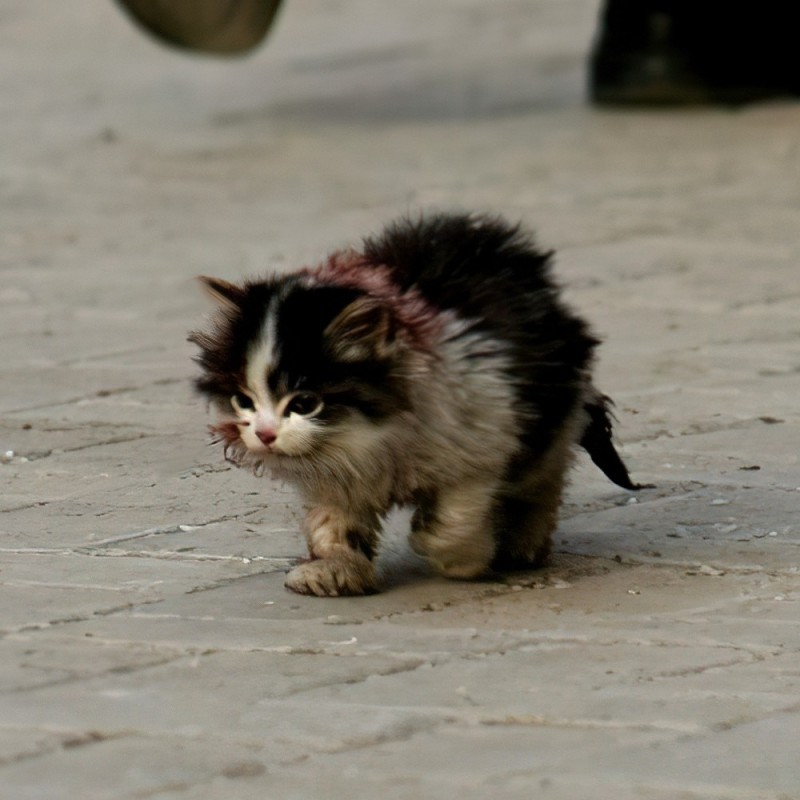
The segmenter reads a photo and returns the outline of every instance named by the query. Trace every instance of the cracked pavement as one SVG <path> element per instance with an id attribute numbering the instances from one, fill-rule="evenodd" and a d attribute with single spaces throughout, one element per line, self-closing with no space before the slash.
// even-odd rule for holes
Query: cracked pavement
<path id="1" fill-rule="evenodd" d="M 800 105 L 789 102 L 726 110 L 601 112 L 586 105 L 582 78 L 598 4 L 583 0 L 371 4 L 363 0 L 289 0 L 265 46 L 249 58 L 222 62 L 169 52 L 143 37 L 109 2 L 33 3 L 9 0 L 0 13 L 0 270 L 0 481 L 0 795 L 4 798 L 384 798 L 684 800 L 794 800 L 800 797 L 800 647 L 799 414 Z M 231 469 L 205 441 L 206 410 L 190 391 L 192 349 L 184 340 L 207 308 L 191 277 L 211 273 L 230 278 L 305 265 L 410 209 L 433 206 L 490 209 L 524 220 L 556 255 L 567 296 L 603 336 L 597 383 L 616 400 L 619 438 L 635 479 L 657 485 L 632 496 L 611 485 L 582 457 L 576 467 L 550 567 L 496 581 L 453 583 L 431 576 L 403 543 L 403 514 L 393 517 L 380 565 L 387 591 L 369 598 L 318 599 L 291 595 L 282 588 L 284 570 L 304 551 L 297 524 L 303 513 L 290 489 Z"/>

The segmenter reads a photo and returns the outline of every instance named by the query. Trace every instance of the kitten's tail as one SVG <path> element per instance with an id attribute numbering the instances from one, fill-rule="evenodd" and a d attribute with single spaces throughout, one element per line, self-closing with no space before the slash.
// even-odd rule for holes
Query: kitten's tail
<path id="1" fill-rule="evenodd" d="M 584 408 L 588 415 L 589 421 L 580 441 L 580 445 L 587 451 L 593 461 L 605 474 L 614 483 L 628 490 L 637 490 L 643 488 L 653 488 L 648 484 L 637 484 L 632 481 L 627 468 L 615 448 L 612 439 L 612 416 L 609 410 L 610 398 L 598 393 L 584 404 Z"/>

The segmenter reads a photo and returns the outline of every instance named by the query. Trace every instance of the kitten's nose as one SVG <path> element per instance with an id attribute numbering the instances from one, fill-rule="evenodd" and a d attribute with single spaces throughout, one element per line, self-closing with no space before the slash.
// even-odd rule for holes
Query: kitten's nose
<path id="1" fill-rule="evenodd" d="M 258 438 L 264 445 L 268 446 L 274 443 L 277 437 L 276 433 L 274 430 L 267 428 L 262 429 L 257 429 L 256 434 Z"/>

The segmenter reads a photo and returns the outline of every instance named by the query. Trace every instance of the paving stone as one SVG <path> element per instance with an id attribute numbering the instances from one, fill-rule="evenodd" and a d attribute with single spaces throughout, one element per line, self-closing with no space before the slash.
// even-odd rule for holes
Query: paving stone
<path id="1" fill-rule="evenodd" d="M 26 800 L 362 797 L 581 800 L 793 800 L 800 795 L 797 759 L 800 566 L 798 424 L 799 369 L 797 104 L 791 101 L 727 109 L 604 111 L 586 104 L 584 69 L 599 10 L 598 0 L 446 0 L 440 3 L 286 2 L 267 42 L 246 59 L 207 59 L 165 49 L 141 34 L 110 1 L 37 4 L 8 0 L 0 17 L 0 625 L 0 795 Z M 577 459 L 549 567 L 468 584 L 439 579 L 408 549 L 408 513 L 392 515 L 377 564 L 386 591 L 372 597 L 319 599 L 290 595 L 283 574 L 303 552 L 301 503 L 291 488 L 232 469 L 206 441 L 207 410 L 191 389 L 194 349 L 185 338 L 210 309 L 192 279 L 200 273 L 234 278 L 306 266 L 401 214 L 429 207 L 489 209 L 526 222 L 555 256 L 567 299 L 602 337 L 596 381 L 615 400 L 620 447 L 637 480 L 656 485 L 633 495 L 614 486 L 583 456 Z"/>

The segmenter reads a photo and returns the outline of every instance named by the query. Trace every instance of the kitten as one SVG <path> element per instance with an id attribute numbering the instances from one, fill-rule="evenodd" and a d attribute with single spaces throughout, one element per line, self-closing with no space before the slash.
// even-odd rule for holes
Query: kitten
<path id="1" fill-rule="evenodd" d="M 318 267 L 237 285 L 209 277 L 200 279 L 219 306 L 210 330 L 191 333 L 203 372 L 195 385 L 214 405 L 219 419 L 211 428 L 234 464 L 289 480 L 297 486 L 312 507 L 304 523 L 310 558 L 289 572 L 285 585 L 296 592 L 324 596 L 371 593 L 378 589 L 373 563 L 383 516 L 395 505 L 412 505 L 411 546 L 445 576 L 470 580 L 493 570 L 539 566 L 546 558 L 574 445 L 581 444 L 612 481 L 628 489 L 636 489 L 612 443 L 608 401 L 591 383 L 592 354 L 598 343 L 584 322 L 565 306 L 550 275 L 550 253 L 538 251 L 530 238 L 497 217 L 442 214 L 392 223 L 379 235 L 365 240 L 361 248 L 336 252 Z"/>

